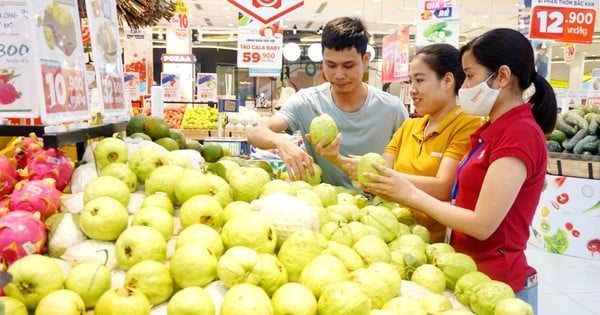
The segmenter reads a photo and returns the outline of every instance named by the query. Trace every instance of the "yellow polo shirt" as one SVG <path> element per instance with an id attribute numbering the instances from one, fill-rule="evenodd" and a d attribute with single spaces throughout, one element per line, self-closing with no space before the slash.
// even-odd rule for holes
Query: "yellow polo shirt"
<path id="1" fill-rule="evenodd" d="M 465 114 L 458 105 L 448 113 L 434 131 L 425 137 L 424 130 L 429 118 L 427 114 L 423 117 L 406 120 L 393 136 L 384 151 L 395 156 L 393 169 L 406 174 L 426 176 L 436 176 L 442 157 L 446 156 L 460 161 L 469 148 L 470 142 L 470 136 L 483 122 L 482 118 Z M 413 210 L 413 215 L 418 223 L 427 227 L 430 231 L 433 242 L 444 241 L 445 227 L 419 211 Z"/>

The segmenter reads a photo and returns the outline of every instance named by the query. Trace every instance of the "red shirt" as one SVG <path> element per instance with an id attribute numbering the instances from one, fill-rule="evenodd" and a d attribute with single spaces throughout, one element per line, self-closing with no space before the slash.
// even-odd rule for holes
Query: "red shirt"
<path id="1" fill-rule="evenodd" d="M 508 283 L 516 293 L 521 291 L 528 276 L 536 272 L 534 268 L 528 265 L 524 252 L 529 238 L 529 228 L 543 188 L 546 173 L 547 155 L 544 135 L 534 118 L 531 109 L 532 104 L 523 104 L 509 111 L 500 117 L 493 123 L 486 122 L 471 137 L 470 153 L 483 141 L 482 145 L 472 158 L 464 165 L 458 174 L 458 188 L 455 204 L 463 208 L 474 209 L 487 171 L 491 163 L 500 158 L 507 157 L 515 157 L 522 161 L 527 168 L 527 175 L 515 201 L 506 216 L 497 229 L 488 239 L 481 241 L 453 229 L 451 243 L 456 251 L 468 254 L 477 262 L 478 270 L 487 274 L 493 279 Z"/>

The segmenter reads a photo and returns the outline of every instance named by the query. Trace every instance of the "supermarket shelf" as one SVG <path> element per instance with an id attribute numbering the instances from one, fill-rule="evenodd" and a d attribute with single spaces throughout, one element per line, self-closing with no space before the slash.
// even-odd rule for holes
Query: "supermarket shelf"
<path id="1" fill-rule="evenodd" d="M 218 130 L 214 129 L 180 129 L 183 134 L 187 137 L 196 140 L 203 140 L 207 138 L 216 137 L 218 136 Z M 239 131 L 223 130 L 222 137 L 233 138 L 247 138 L 247 131 Z"/>

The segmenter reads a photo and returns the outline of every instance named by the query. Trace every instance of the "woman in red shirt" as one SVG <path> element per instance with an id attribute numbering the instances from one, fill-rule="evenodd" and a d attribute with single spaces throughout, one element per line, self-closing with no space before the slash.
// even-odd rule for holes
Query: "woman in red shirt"
<path id="1" fill-rule="evenodd" d="M 554 127 L 557 114 L 557 107 L 554 93 L 548 82 L 535 71 L 533 50 L 528 40 L 520 33 L 511 29 L 496 29 L 487 32 L 460 48 L 462 65 L 466 78 L 459 92 L 460 104 L 465 112 L 473 115 L 488 116 L 489 120 L 472 134 L 470 150 L 458 166 L 452 205 L 439 200 L 418 189 L 401 174 L 373 163 L 382 175 L 367 173 L 377 183 L 365 183 L 362 188 L 383 198 L 421 210 L 448 227 L 452 228 L 451 243 L 455 250 L 470 255 L 476 262 L 479 270 L 484 272 L 494 279 L 508 283 L 518 296 L 537 309 L 537 289 L 536 270 L 528 264 L 524 253 L 529 237 L 529 228 L 543 188 L 547 162 L 547 154 L 544 133 L 551 132 Z M 527 102 L 523 102 L 523 93 L 533 84 L 536 91 Z"/>

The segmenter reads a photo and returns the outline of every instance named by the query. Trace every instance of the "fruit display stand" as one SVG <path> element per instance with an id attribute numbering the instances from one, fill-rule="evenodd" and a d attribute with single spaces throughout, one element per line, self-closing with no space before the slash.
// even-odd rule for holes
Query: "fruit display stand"
<path id="1" fill-rule="evenodd" d="M 34 132 L 38 137 L 42 137 L 45 146 L 53 148 L 57 148 L 75 144 L 78 160 L 82 157 L 85 150 L 87 140 L 99 137 L 109 137 L 118 132 L 124 131 L 128 122 L 118 122 L 114 123 L 108 123 L 100 125 L 59 132 L 46 132 L 44 125 L 0 125 L 0 134 L 3 136 L 26 136 Z"/>
<path id="2" fill-rule="evenodd" d="M 531 244 L 543 248 L 549 252 L 588 259 L 600 260 L 600 180 L 600 156 L 549 152 L 548 167 L 545 184 L 531 227 Z"/>

